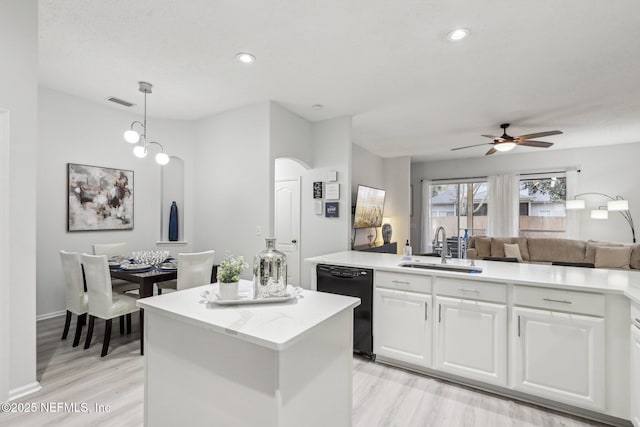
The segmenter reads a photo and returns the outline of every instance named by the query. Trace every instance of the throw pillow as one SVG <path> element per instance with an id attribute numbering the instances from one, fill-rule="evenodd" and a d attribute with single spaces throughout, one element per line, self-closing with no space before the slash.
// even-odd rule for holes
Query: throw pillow
<path id="1" fill-rule="evenodd" d="M 595 267 L 598 268 L 602 267 L 607 268 L 611 268 L 630 269 L 630 260 L 632 248 L 630 247 L 611 247 L 599 246 L 595 248 Z"/>
<path id="2" fill-rule="evenodd" d="M 603 242 L 588 240 L 587 243 L 585 255 L 585 261 L 588 263 L 595 263 L 595 253 L 597 247 L 622 247 L 623 245 L 619 243 L 607 242 Z"/>
<path id="3" fill-rule="evenodd" d="M 517 258 L 518 262 L 523 262 L 523 260 L 519 247 L 518 243 L 508 244 L 505 243 L 504 246 L 505 257 L 513 258 Z"/>
<path id="4" fill-rule="evenodd" d="M 482 259 L 483 258 L 491 255 L 491 238 L 487 237 L 476 237 L 475 243 L 477 250 L 477 256 Z"/>

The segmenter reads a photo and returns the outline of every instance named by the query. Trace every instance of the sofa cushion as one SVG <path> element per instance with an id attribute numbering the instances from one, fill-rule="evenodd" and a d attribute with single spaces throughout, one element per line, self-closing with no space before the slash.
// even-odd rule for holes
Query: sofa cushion
<path id="1" fill-rule="evenodd" d="M 509 244 L 506 243 L 502 246 L 504 246 L 505 257 L 513 258 L 517 258 L 518 262 L 523 262 L 523 259 L 520 251 L 519 246 L 517 243 Z"/>
<path id="2" fill-rule="evenodd" d="M 587 243 L 585 255 L 585 261 L 589 263 L 595 263 L 595 256 L 597 247 L 619 247 L 624 246 L 619 243 L 603 242 L 588 240 Z"/>
<path id="3" fill-rule="evenodd" d="M 622 246 L 618 247 L 614 246 L 599 246 L 595 248 L 595 264 L 596 268 L 611 268 L 630 269 L 630 260 L 632 248 L 628 246 Z"/>
<path id="4" fill-rule="evenodd" d="M 632 251 L 630 261 L 630 267 L 633 269 L 640 269 L 640 244 L 635 244 L 630 247 L 632 247 Z"/>
<path id="5" fill-rule="evenodd" d="M 477 250 L 477 257 L 481 259 L 488 256 L 491 256 L 491 238 L 487 237 L 475 237 L 475 246 Z"/>
<path id="6" fill-rule="evenodd" d="M 528 261 L 530 258 L 530 256 L 527 245 L 527 237 L 514 237 L 512 238 L 491 238 L 491 257 L 505 257 L 504 244 L 513 244 L 517 243 L 519 247 L 522 258 L 524 261 Z"/>
<path id="7" fill-rule="evenodd" d="M 554 261 L 575 263 L 590 262 L 585 260 L 586 242 L 578 240 L 552 238 L 528 238 L 529 260 L 538 262 L 543 261 L 550 262 Z"/>

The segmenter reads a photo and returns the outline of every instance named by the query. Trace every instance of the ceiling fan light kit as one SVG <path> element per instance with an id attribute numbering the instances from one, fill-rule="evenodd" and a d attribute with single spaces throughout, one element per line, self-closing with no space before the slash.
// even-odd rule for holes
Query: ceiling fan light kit
<path id="1" fill-rule="evenodd" d="M 507 134 L 507 129 L 510 125 L 508 122 L 500 125 L 503 130 L 502 136 L 486 135 L 480 135 L 493 140 L 491 143 L 484 143 L 461 147 L 453 148 L 452 151 L 475 147 L 485 145 L 491 145 L 493 146 L 485 155 L 491 155 L 498 151 L 503 152 L 509 151 L 518 146 L 525 146 L 541 148 L 547 148 L 553 145 L 553 143 L 532 140 L 535 138 L 561 134 L 564 132 L 558 131 L 548 131 L 522 135 L 514 137 Z"/>
<path id="2" fill-rule="evenodd" d="M 144 118 L 143 122 L 137 121 L 133 121 L 130 126 L 130 129 L 124 132 L 124 137 L 125 141 L 131 144 L 137 144 L 133 150 L 134 155 L 139 158 L 143 158 L 147 156 L 148 152 L 148 147 L 152 144 L 158 145 L 161 150 L 155 157 L 156 162 L 160 165 L 165 165 L 169 163 L 170 158 L 164 151 L 163 147 L 160 143 L 153 141 L 147 141 L 147 117 L 146 100 L 147 94 L 152 93 L 152 85 L 147 82 L 139 82 L 139 91 L 144 93 Z M 134 127 L 140 127 L 141 132 L 136 131 Z"/>

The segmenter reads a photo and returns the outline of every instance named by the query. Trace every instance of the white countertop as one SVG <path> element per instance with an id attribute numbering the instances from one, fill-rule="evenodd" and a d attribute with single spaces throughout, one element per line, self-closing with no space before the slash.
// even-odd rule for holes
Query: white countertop
<path id="1" fill-rule="evenodd" d="M 540 264 L 516 263 L 474 260 L 475 266 L 483 269 L 481 273 L 468 273 L 400 267 L 399 263 L 414 262 L 428 264 L 440 264 L 441 258 L 413 256 L 408 261 L 399 255 L 356 251 L 345 251 L 305 259 L 305 262 L 313 264 L 328 264 L 366 268 L 377 270 L 399 272 L 411 274 L 464 278 L 472 280 L 541 286 L 604 293 L 622 294 L 640 304 L 640 270 L 621 270 L 597 268 L 588 268 L 557 266 Z M 469 266 L 472 260 L 448 259 L 447 263 L 452 266 L 460 265 Z"/>
<path id="2" fill-rule="evenodd" d="M 206 290 L 217 292 L 217 284 L 213 284 L 138 300 L 137 305 L 141 308 L 221 333 L 225 333 L 255 344 L 275 350 L 285 349 L 307 334 L 317 325 L 344 310 L 351 309 L 359 305 L 361 300 L 352 297 L 305 290 L 293 300 L 277 303 L 223 306 L 208 302 L 201 294 Z M 241 291 L 250 287 L 252 282 L 242 280 Z"/>

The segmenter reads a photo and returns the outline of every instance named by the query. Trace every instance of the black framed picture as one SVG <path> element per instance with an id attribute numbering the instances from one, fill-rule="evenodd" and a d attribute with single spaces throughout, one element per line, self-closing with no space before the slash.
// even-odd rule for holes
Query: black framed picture
<path id="1" fill-rule="evenodd" d="M 339 217 L 339 202 L 326 202 L 325 205 L 325 217 L 330 218 L 335 218 Z"/>
<path id="2" fill-rule="evenodd" d="M 67 167 L 68 198 L 67 221 L 67 231 L 128 230 L 132 230 L 134 225 L 134 171 L 69 163 Z"/>
<path id="3" fill-rule="evenodd" d="M 323 183 L 321 182 L 314 182 L 313 185 L 313 198 L 316 199 L 322 199 L 323 197 Z"/>

